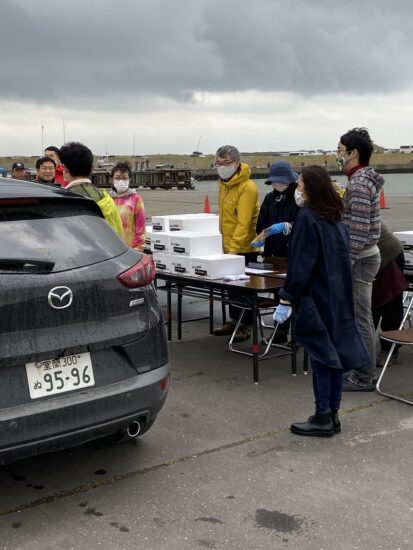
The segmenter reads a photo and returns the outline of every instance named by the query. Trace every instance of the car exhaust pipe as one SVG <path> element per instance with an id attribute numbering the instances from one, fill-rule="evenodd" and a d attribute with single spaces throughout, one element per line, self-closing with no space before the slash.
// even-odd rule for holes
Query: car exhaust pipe
<path id="1" fill-rule="evenodd" d="M 140 422 L 136 420 L 137 421 L 132 421 L 126 430 L 127 435 L 131 438 L 135 438 L 140 434 L 142 427 Z"/>

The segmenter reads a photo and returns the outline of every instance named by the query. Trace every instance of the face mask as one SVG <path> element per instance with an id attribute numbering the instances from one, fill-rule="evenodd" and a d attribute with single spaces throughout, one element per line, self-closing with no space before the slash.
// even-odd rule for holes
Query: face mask
<path id="1" fill-rule="evenodd" d="M 300 207 L 303 207 L 305 202 L 304 198 L 303 197 L 303 192 L 300 191 L 296 189 L 294 192 L 294 196 L 296 204 Z"/>
<path id="2" fill-rule="evenodd" d="M 346 161 L 343 155 L 339 154 L 341 155 L 337 155 L 336 160 L 337 163 L 342 171 L 343 171 L 344 167 L 346 163 Z"/>
<path id="3" fill-rule="evenodd" d="M 126 192 L 128 190 L 129 186 L 129 180 L 127 179 L 125 180 L 115 180 L 113 184 L 118 194 L 122 194 Z"/>
<path id="4" fill-rule="evenodd" d="M 288 184 L 274 183 L 273 182 L 272 187 L 277 191 L 282 193 L 283 192 L 287 189 L 289 185 Z"/>
<path id="5" fill-rule="evenodd" d="M 217 166 L 217 171 L 219 176 L 221 180 L 227 180 L 232 177 L 235 172 L 237 168 L 237 167 L 233 165 L 228 165 L 230 166 Z"/>

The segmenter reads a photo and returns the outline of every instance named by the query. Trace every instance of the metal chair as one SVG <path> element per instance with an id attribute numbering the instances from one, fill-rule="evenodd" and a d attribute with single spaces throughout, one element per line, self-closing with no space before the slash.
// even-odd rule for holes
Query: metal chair
<path id="1" fill-rule="evenodd" d="M 413 294 L 410 290 L 409 295 L 408 302 L 402 322 L 398 330 L 381 332 L 379 335 L 380 338 L 388 342 L 393 343 L 389 351 L 387 358 L 377 382 L 376 389 L 377 393 L 386 397 L 411 405 L 413 405 L 413 401 L 399 396 L 383 392 L 380 387 L 390 361 L 392 355 L 397 344 L 406 345 L 413 345 L 413 328 L 404 328 L 405 324 L 408 318 L 410 322 L 410 315 L 413 305 Z"/>

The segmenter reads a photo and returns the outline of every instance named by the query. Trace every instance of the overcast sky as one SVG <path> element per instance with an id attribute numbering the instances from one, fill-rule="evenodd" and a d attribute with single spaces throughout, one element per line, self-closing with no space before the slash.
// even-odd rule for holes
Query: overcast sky
<path id="1" fill-rule="evenodd" d="M 367 126 L 375 142 L 386 147 L 413 144 L 413 38 L 413 2 L 409 0 L 344 0 L 59 0 L 0 0 L 0 155 L 39 155 L 43 144 L 60 146 L 64 139 L 83 141 L 97 154 L 189 153 L 198 148 L 205 153 L 212 153 L 223 143 L 233 144 L 245 151 L 293 150 L 336 147 L 339 136 L 353 126 Z"/>

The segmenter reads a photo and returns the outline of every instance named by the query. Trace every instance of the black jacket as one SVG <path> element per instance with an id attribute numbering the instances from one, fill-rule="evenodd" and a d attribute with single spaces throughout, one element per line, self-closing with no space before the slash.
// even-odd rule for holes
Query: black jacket
<path id="1" fill-rule="evenodd" d="M 257 234 L 274 223 L 287 222 L 293 223 L 300 209 L 297 205 L 294 198 L 294 192 L 296 188 L 296 184 L 290 184 L 284 193 L 274 190 L 266 195 L 260 209 L 256 228 Z M 272 235 L 265 240 L 264 251 L 264 257 L 274 256 L 283 257 L 287 257 L 289 236 L 282 234 Z"/>

